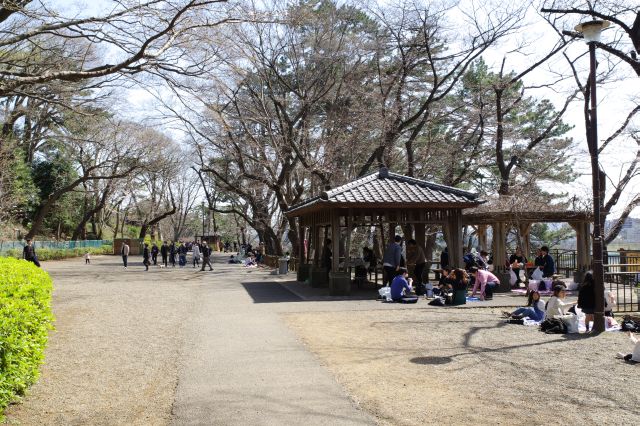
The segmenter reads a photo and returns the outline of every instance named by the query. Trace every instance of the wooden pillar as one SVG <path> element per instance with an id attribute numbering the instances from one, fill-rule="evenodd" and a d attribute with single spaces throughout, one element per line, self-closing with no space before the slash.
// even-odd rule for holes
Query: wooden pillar
<path id="1" fill-rule="evenodd" d="M 522 223 L 518 225 L 518 229 L 522 242 L 522 247 L 523 253 L 526 257 L 530 256 L 531 252 L 530 247 L 530 235 L 531 223 Z"/>
<path id="2" fill-rule="evenodd" d="M 576 236 L 576 270 L 574 274 L 574 281 L 579 283 L 582 282 L 586 271 L 590 269 L 591 265 L 590 248 L 591 248 L 590 229 L 590 222 L 574 222 L 568 224 L 575 230 Z"/>
<path id="3" fill-rule="evenodd" d="M 460 210 L 453 210 L 449 212 L 447 219 L 445 236 L 446 236 L 449 255 L 449 260 L 450 266 L 458 268 L 463 267 L 463 259 L 462 222 L 462 214 Z"/>
<path id="4" fill-rule="evenodd" d="M 347 232 L 346 236 L 345 259 L 345 270 L 349 270 L 350 259 L 351 247 L 351 242 L 352 226 L 353 222 L 352 218 L 353 212 L 350 208 L 346 217 L 346 228 Z"/>
<path id="5" fill-rule="evenodd" d="M 589 269 L 591 263 L 589 254 L 590 250 L 590 224 L 587 222 L 580 222 L 576 223 L 570 223 L 576 233 L 576 266 L 578 271 L 585 271 Z"/>
<path id="6" fill-rule="evenodd" d="M 480 250 L 487 250 L 488 247 L 487 242 L 487 225 L 478 225 L 477 230 L 478 239 L 479 245 Z"/>
<path id="7" fill-rule="evenodd" d="M 501 272 L 505 271 L 506 254 L 505 241 L 506 234 L 505 233 L 505 224 L 501 222 L 497 222 L 492 225 L 493 236 L 492 241 L 492 248 L 494 271 Z"/>
<path id="8" fill-rule="evenodd" d="M 585 262 L 587 269 L 591 269 L 592 258 L 591 253 L 592 244 L 591 239 L 591 222 L 583 222 L 582 224 L 584 229 L 583 232 L 585 236 L 584 244 Z"/>
<path id="9" fill-rule="evenodd" d="M 313 229 L 312 247 L 314 252 L 313 257 L 313 263 L 314 267 L 318 267 L 319 265 L 320 250 L 321 250 L 323 242 L 320 240 L 321 228 L 318 224 L 314 224 Z"/>
<path id="10" fill-rule="evenodd" d="M 305 238 L 305 227 L 302 226 L 302 217 L 298 217 L 298 237 L 299 241 L 298 264 L 301 264 L 299 265 L 306 263 L 305 252 L 305 246 L 304 242 Z"/>
<path id="11" fill-rule="evenodd" d="M 422 248 L 425 252 L 426 254 L 425 234 L 425 224 L 423 223 L 418 223 L 414 225 L 415 237 L 418 246 Z M 432 259 L 427 259 L 430 260 Z"/>
<path id="12" fill-rule="evenodd" d="M 338 209 L 331 209 L 331 228 L 332 248 L 331 246 L 332 254 L 332 271 L 339 271 L 339 265 L 340 233 L 340 218 Z"/>

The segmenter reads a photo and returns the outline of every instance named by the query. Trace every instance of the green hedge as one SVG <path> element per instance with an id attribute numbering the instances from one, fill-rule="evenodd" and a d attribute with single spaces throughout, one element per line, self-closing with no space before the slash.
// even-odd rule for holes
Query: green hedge
<path id="1" fill-rule="evenodd" d="M 87 251 L 94 255 L 109 254 L 113 254 L 113 250 L 112 245 L 104 245 L 100 247 L 64 249 L 38 249 L 36 246 L 36 251 L 39 261 L 58 260 L 75 257 L 83 256 Z M 8 257 L 18 258 L 22 258 L 22 249 L 11 249 L 6 251 L 5 255 Z"/>
<path id="2" fill-rule="evenodd" d="M 46 272 L 27 261 L 8 258 L 0 258 L 0 420 L 5 407 L 18 395 L 23 395 L 28 387 L 37 380 L 39 373 L 38 368 L 43 361 L 48 332 L 52 327 L 53 316 L 51 310 L 52 280 Z"/>

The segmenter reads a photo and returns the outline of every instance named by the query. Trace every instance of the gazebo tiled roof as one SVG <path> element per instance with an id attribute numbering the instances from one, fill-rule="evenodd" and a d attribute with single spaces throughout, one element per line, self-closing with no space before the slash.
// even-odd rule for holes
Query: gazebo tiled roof
<path id="1" fill-rule="evenodd" d="M 490 224 L 499 221 L 507 223 L 512 222 L 532 222 L 536 223 L 553 222 L 591 221 L 592 217 L 591 213 L 587 211 L 575 209 L 570 209 L 567 203 L 552 204 L 543 199 L 531 196 L 516 196 L 501 196 L 490 199 L 482 205 L 470 209 L 466 209 L 463 213 L 463 222 L 468 225 Z"/>
<path id="2" fill-rule="evenodd" d="M 378 171 L 346 184 L 324 192 L 297 205 L 293 206 L 287 211 L 287 215 L 298 215 L 324 207 L 348 208 L 353 207 L 388 208 L 411 207 L 466 208 L 478 206 L 484 201 L 478 199 L 477 194 L 468 191 L 394 173 L 383 168 Z"/>

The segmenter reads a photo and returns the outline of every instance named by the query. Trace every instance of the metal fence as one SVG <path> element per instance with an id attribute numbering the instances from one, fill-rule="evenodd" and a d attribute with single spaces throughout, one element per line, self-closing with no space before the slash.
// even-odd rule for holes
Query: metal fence
<path id="1" fill-rule="evenodd" d="M 43 241 L 35 240 L 34 245 L 36 249 L 68 249 L 83 248 L 100 247 L 103 245 L 112 245 L 112 240 L 89 240 L 67 241 Z M 0 241 L 0 253 L 3 253 L 9 250 L 14 249 L 22 250 L 26 243 L 25 241 Z"/>

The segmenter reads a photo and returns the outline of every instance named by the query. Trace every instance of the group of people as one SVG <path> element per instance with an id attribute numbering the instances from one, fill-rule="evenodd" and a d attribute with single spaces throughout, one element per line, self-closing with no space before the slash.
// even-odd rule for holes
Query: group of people
<path id="1" fill-rule="evenodd" d="M 508 318 L 513 319 L 521 319 L 528 318 L 536 322 L 557 316 L 575 314 L 575 307 L 579 308 L 585 315 L 585 326 L 587 333 L 593 321 L 596 307 L 596 291 L 594 278 L 592 272 L 587 272 L 582 283 L 579 285 L 577 302 L 564 302 L 567 292 L 566 284 L 559 280 L 553 282 L 553 294 L 546 303 L 543 302 L 539 292 L 534 290 L 530 292 L 527 306 L 521 307 L 512 312 L 506 312 L 502 313 Z M 611 291 L 605 290 L 604 296 L 605 302 L 605 316 L 610 318 L 609 323 L 613 325 L 613 307 L 615 304 L 615 297 Z"/>
<path id="2" fill-rule="evenodd" d="M 211 250 L 206 241 L 189 243 L 175 242 L 168 243 L 165 240 L 160 247 L 154 242 L 150 248 L 148 243 L 144 243 L 142 252 L 143 264 L 147 272 L 151 265 L 158 265 L 158 255 L 160 255 L 161 261 L 159 266 L 167 269 L 170 263 L 173 269 L 177 264 L 182 268 L 187 265 L 187 255 L 190 248 L 192 252 L 192 258 L 193 268 L 200 268 L 204 272 L 206 265 L 212 271 L 211 258 Z M 127 269 L 128 265 L 128 260 L 131 250 L 130 246 L 123 241 L 120 252 L 124 268 Z"/>
<path id="3" fill-rule="evenodd" d="M 481 300 L 492 300 L 495 288 L 500 285 L 500 280 L 493 272 L 492 260 L 488 252 L 482 250 L 478 253 L 474 251 L 464 256 L 465 269 L 449 267 L 449 253 L 446 247 L 441 254 L 441 273 L 438 285 L 433 291 L 436 295 L 440 292 L 459 292 L 471 288 L 471 296 L 478 295 Z M 412 281 L 416 283 L 413 287 L 410 282 L 406 282 L 417 295 L 428 294 L 431 290 L 430 284 L 423 284 L 423 275 L 427 261 L 422 247 L 413 238 L 406 242 L 406 260 L 403 255 L 401 235 L 396 235 L 393 240 L 385 249 L 382 261 L 383 271 L 383 286 L 391 286 L 396 277 L 402 275 L 408 264 L 414 266 Z M 542 246 L 538 250 L 531 273 L 544 278 L 551 278 L 556 272 L 555 264 L 547 246 Z M 517 277 L 516 286 L 526 279 L 528 260 L 519 247 L 508 259 L 507 267 L 511 269 Z M 326 239 L 322 257 L 322 264 L 330 268 L 330 240 Z M 365 264 L 375 258 L 372 251 L 365 247 L 363 251 L 363 259 Z M 398 288 L 407 288 L 398 284 Z"/>

